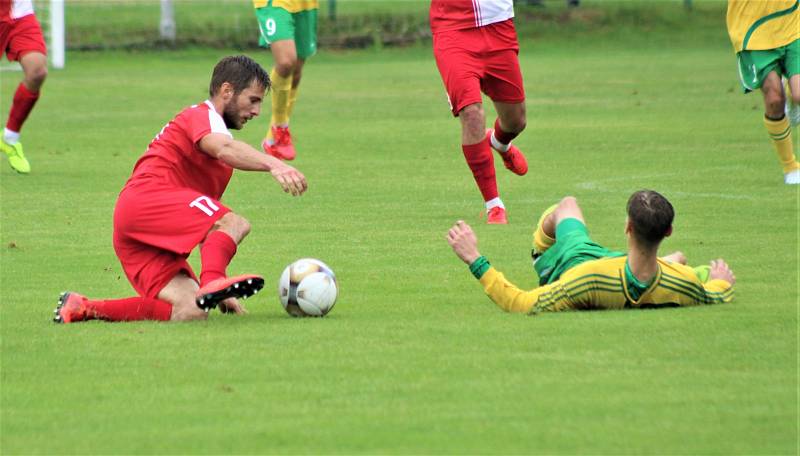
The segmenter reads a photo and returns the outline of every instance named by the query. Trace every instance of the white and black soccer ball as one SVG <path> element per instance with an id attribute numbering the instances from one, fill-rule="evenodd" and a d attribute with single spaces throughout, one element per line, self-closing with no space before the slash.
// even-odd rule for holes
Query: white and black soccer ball
<path id="1" fill-rule="evenodd" d="M 278 286 L 279 298 L 284 309 L 291 315 L 296 317 L 311 316 L 324 316 L 334 307 L 338 294 L 338 287 L 335 275 L 331 268 L 320 260 L 309 258 L 303 258 L 292 263 L 285 268 L 280 278 Z"/>

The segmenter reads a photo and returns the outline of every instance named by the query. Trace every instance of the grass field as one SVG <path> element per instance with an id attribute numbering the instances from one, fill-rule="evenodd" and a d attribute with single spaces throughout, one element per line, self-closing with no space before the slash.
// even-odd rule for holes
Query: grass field
<path id="1" fill-rule="evenodd" d="M 49 320 L 59 292 L 69 288 L 96 298 L 133 295 L 111 248 L 111 219 L 115 198 L 150 139 L 182 107 L 204 99 L 211 68 L 225 50 L 190 50 L 172 53 L 72 53 L 66 70 L 51 72 L 42 99 L 25 127 L 24 142 L 34 170 L 30 176 L 15 176 L 5 163 L 0 168 L 0 304 L 2 343 L 0 450 L 3 454 L 300 453 L 796 454 L 798 443 L 798 190 L 783 185 L 781 172 L 762 125 L 761 96 L 740 94 L 732 55 L 722 28 L 716 40 L 697 40 L 685 33 L 666 45 L 664 40 L 523 41 L 521 57 L 528 98 L 529 127 L 516 143 L 528 154 L 532 171 L 522 179 L 498 168 L 499 183 L 511 224 L 487 227 L 479 217 L 482 203 L 460 152 L 458 122 L 451 118 L 430 50 L 424 47 L 378 52 L 322 53 L 309 62 L 292 127 L 300 153 L 295 165 L 307 175 L 311 189 L 299 199 L 288 197 L 265 175 L 237 173 L 224 199 L 254 227 L 228 270 L 233 273 L 256 272 L 266 275 L 269 289 L 246 302 L 250 314 L 241 318 L 213 313 L 207 322 L 175 325 L 153 323 L 53 325 Z M 663 246 L 664 252 L 680 248 L 694 264 L 723 256 L 738 274 L 737 298 L 732 305 L 672 310 L 569 313 L 527 317 L 499 312 L 443 240 L 449 225 L 460 217 L 475 225 L 483 253 L 512 280 L 527 288 L 536 284 L 529 257 L 530 227 L 542 210 L 566 194 L 579 197 L 594 239 L 611 248 L 624 249 L 624 203 L 639 188 L 656 188 L 672 200 L 677 212 L 674 233 Z M 292 319 L 282 311 L 274 289 L 283 266 L 304 255 L 321 258 L 336 270 L 342 290 L 335 310 L 325 319 Z M 0 111 L 4 119 L 19 73 L 0 73 Z M 257 145 L 267 120 L 259 118 L 237 136 Z"/>

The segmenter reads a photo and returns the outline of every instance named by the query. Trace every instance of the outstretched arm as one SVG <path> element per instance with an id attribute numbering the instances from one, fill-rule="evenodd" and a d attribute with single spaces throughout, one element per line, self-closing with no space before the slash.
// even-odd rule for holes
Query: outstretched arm
<path id="1" fill-rule="evenodd" d="M 302 194 L 308 188 L 304 175 L 294 168 L 267 154 L 259 152 L 246 143 L 234 139 L 226 135 L 218 133 L 210 133 L 202 138 L 198 143 L 199 147 L 202 151 L 234 168 L 247 171 L 262 171 L 270 173 L 286 192 L 296 196 Z"/>
<path id="2" fill-rule="evenodd" d="M 548 287 L 542 287 L 529 291 L 523 291 L 507 280 L 503 274 L 493 268 L 485 257 L 481 256 L 478 250 L 476 235 L 469 225 L 462 221 L 458 221 L 448 232 L 447 239 L 455 254 L 469 266 L 471 272 L 481 283 L 486 293 L 495 303 L 499 307 L 507 312 L 518 313 L 529 313 L 535 304 L 539 301 L 539 296 Z M 564 306 L 555 305 L 551 310 L 560 310 Z"/>

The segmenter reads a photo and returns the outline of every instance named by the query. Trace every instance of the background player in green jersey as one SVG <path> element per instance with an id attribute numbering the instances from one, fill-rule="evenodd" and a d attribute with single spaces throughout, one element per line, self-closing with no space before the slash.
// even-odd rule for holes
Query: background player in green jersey
<path id="1" fill-rule="evenodd" d="M 628 200 L 625 230 L 628 241 L 628 253 L 613 252 L 593 242 L 588 234 L 581 209 L 574 197 L 567 197 L 544 212 L 535 230 L 532 255 L 540 286 L 530 291 L 521 290 L 507 280 L 478 251 L 477 238 L 469 225 L 460 220 L 449 230 L 447 238 L 456 255 L 467 264 L 490 298 L 505 311 L 531 313 L 543 311 L 673 307 L 729 302 L 733 299 L 734 274 L 722 259 L 712 261 L 708 270 L 702 267 L 697 270 L 685 265 L 687 259 L 680 251 L 659 259 L 658 248 L 662 240 L 671 234 L 674 211 L 668 200 L 655 191 L 643 190 L 634 193 Z"/>
<path id="2" fill-rule="evenodd" d="M 787 78 L 791 99 L 788 105 L 800 103 L 800 0 L 773 0 L 765 1 L 743 0 L 728 0 L 727 21 L 728 32 L 736 53 L 740 80 L 745 93 L 761 88 L 764 100 L 765 112 L 764 123 L 782 165 L 786 184 L 800 184 L 800 166 L 794 153 L 790 122 L 784 111 L 787 104 L 787 97 L 781 77 Z"/>
<path id="3" fill-rule="evenodd" d="M 294 160 L 296 153 L 289 129 L 289 119 L 296 101 L 304 63 L 306 59 L 316 53 L 317 37 L 316 38 L 318 0 L 252 0 L 260 31 L 260 45 L 271 49 L 274 61 L 274 66 L 270 75 L 272 82 L 272 115 L 269 128 L 261 146 L 265 152 L 283 160 Z"/>

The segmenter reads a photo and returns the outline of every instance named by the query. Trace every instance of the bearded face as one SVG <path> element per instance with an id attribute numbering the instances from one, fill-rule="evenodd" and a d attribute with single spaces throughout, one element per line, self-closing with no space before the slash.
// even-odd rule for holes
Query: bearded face
<path id="1" fill-rule="evenodd" d="M 255 82 L 239 93 L 233 96 L 225 105 L 221 115 L 228 129 L 241 130 L 245 123 L 249 120 L 259 115 L 264 94 L 265 88 Z"/>

